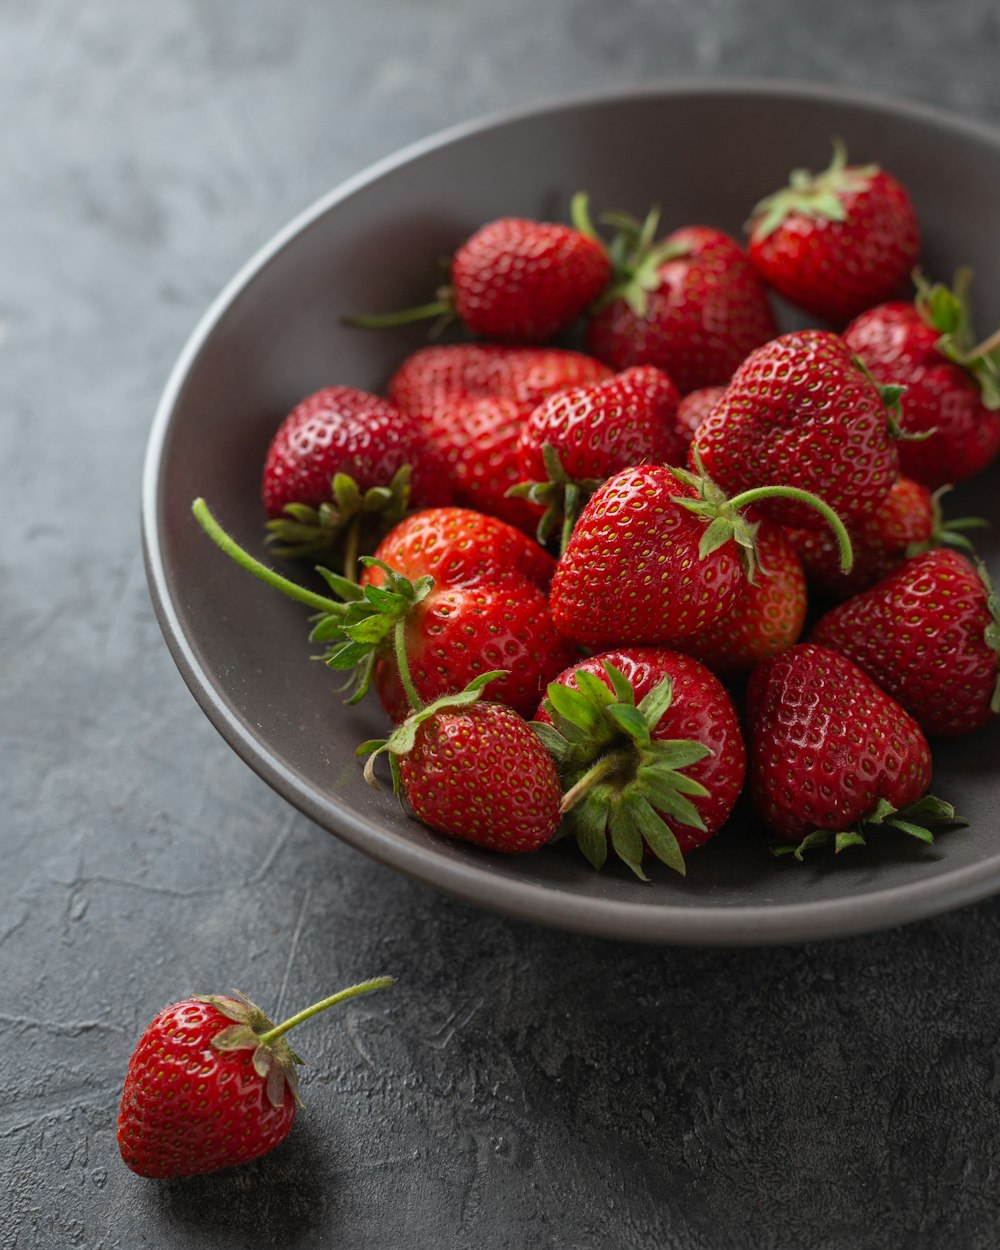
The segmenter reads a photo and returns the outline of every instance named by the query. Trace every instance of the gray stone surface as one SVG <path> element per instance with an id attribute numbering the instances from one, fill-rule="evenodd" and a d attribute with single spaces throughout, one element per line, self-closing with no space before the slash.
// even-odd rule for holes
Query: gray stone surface
<path id="1" fill-rule="evenodd" d="M 900 931 L 799 949 L 701 952 L 612 945 L 519 925 L 454 903 L 373 864 L 300 818 L 240 763 L 208 725 L 174 670 L 148 604 L 137 535 L 138 482 L 146 432 L 167 371 L 200 312 L 238 265 L 298 208 L 379 156 L 455 121 L 557 95 L 687 76 L 762 75 L 861 85 L 1000 124 L 1000 20 L 994 0 L 902 0 L 834 6 L 812 0 L 681 0 L 323 3 L 319 0 L 95 0 L 0 3 L 0 477 L 5 516 L 0 546 L 0 846 L 0 1244 L 4 1247 L 229 1247 L 625 1250 L 992 1248 L 999 1242 L 1000 904 L 992 902 Z M 305 1114 L 277 1153 L 245 1169 L 189 1183 L 144 1183 L 119 1163 L 113 1125 L 127 1057 L 140 1030 L 166 1000 L 238 984 L 281 1014 L 354 980 L 387 970 L 400 984 L 303 1029 Z"/>

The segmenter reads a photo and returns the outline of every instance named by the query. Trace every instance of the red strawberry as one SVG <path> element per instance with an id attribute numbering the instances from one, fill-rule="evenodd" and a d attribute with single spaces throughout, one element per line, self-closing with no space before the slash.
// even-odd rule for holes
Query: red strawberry
<path id="1" fill-rule="evenodd" d="M 685 873 L 684 854 L 709 840 L 727 819 L 743 785 L 746 754 L 732 703 L 718 680 L 695 660 L 663 648 L 628 648 L 590 657 L 570 667 L 551 684 L 536 717 L 536 730 L 555 757 L 567 792 L 563 800 L 567 830 L 596 869 L 603 865 L 609 846 L 643 880 L 641 862 L 647 850 L 677 871 Z"/>
<path id="2" fill-rule="evenodd" d="M 371 327 L 391 326 L 423 318 L 460 319 L 471 333 L 499 342 L 517 344 L 543 344 L 566 328 L 603 292 L 611 277 L 611 264 L 601 244 L 572 226 L 504 216 L 481 227 L 455 252 L 451 264 L 451 282 L 432 303 L 402 313 L 349 318 L 352 324 Z"/>
<path id="3" fill-rule="evenodd" d="M 704 631 L 732 610 L 745 583 L 744 569 L 751 573 L 755 566 L 755 526 L 740 511 L 744 504 L 763 503 L 786 488 L 765 487 L 728 499 L 711 480 L 669 466 L 643 465 L 621 471 L 599 487 L 583 510 L 557 566 L 550 593 L 553 621 L 563 634 L 586 646 L 672 642 Z M 836 530 L 846 565 L 850 562 L 849 541 L 838 518 L 816 497 L 799 491 L 795 498 L 812 503 Z"/>
<path id="4" fill-rule="evenodd" d="M 677 230 L 655 245 L 650 242 L 657 221 L 653 214 L 643 226 L 624 218 L 626 233 L 631 235 L 631 251 L 622 264 L 618 282 L 598 304 L 587 328 L 587 349 L 619 371 L 634 365 L 653 365 L 668 373 L 682 394 L 708 386 L 724 385 L 748 353 L 774 337 L 779 332 L 764 289 L 740 246 L 726 234 L 706 226 L 692 226 Z"/>
<path id="5" fill-rule="evenodd" d="M 838 545 L 827 531 L 792 529 L 786 531 L 802 560 L 810 586 L 828 599 L 842 601 L 868 588 L 902 564 L 907 558 L 931 547 L 949 543 L 972 549 L 961 531 L 987 524 L 978 518 L 962 518 L 946 521 L 942 518 L 939 499 L 943 489 L 933 495 L 922 485 L 900 476 L 879 505 L 867 518 L 849 529 L 854 557 L 853 567 L 847 574 L 840 569 Z"/>
<path id="6" fill-rule="evenodd" d="M 748 226 L 750 259 L 759 274 L 784 297 L 812 314 L 840 325 L 872 305 L 892 297 L 902 287 L 919 258 L 920 232 L 915 210 L 903 185 L 875 165 L 848 166 L 845 148 L 838 142 L 829 168 L 815 177 L 805 170 L 794 170 L 788 187 L 763 200 L 754 209 Z"/>
<path id="7" fill-rule="evenodd" d="M 200 994 L 165 1007 L 145 1029 L 129 1062 L 116 1132 L 122 1158 L 129 1168 L 143 1177 L 158 1179 L 198 1175 L 250 1161 L 270 1151 L 288 1136 L 299 1104 L 295 1066 L 303 1062 L 290 1048 L 284 1034 L 296 1025 L 342 1000 L 392 985 L 392 978 L 380 977 L 352 986 L 318 1003 L 275 1027 L 259 1007 L 237 991 L 239 998 Z"/>
<path id="8" fill-rule="evenodd" d="M 308 396 L 282 421 L 271 442 L 265 460 L 261 490 L 270 536 L 278 554 L 300 556 L 323 555 L 339 545 L 346 550 L 349 564 L 360 549 L 371 550 L 380 535 L 402 517 L 409 504 L 412 487 L 426 495 L 431 486 L 416 425 L 395 404 L 379 396 L 347 386 L 330 386 Z"/>
<path id="9" fill-rule="evenodd" d="M 689 445 L 696 431 L 713 410 L 724 394 L 726 388 L 722 386 L 700 388 L 690 392 L 681 400 L 677 415 L 677 427 Z"/>
<path id="10" fill-rule="evenodd" d="M 753 805 L 768 829 L 784 842 L 798 843 L 797 858 L 807 847 L 833 841 L 836 850 L 864 842 L 867 831 L 889 825 L 929 842 L 933 838 L 925 826 L 927 819 L 955 820 L 953 809 L 926 795 L 931 778 L 931 754 L 926 740 L 915 720 L 848 659 L 822 646 L 800 644 L 758 665 L 751 676 L 747 691 L 748 775 Z"/>
<path id="11" fill-rule="evenodd" d="M 562 518 L 572 527 L 579 509 L 598 484 L 622 469 L 642 463 L 672 463 L 681 459 L 687 445 L 676 428 L 679 395 L 670 378 L 660 370 L 648 366 L 629 369 L 609 379 L 554 394 L 533 409 L 522 428 L 518 446 L 519 477 L 525 483 L 517 492 L 534 502 L 548 507 L 540 532 L 543 541 L 549 528 Z"/>
<path id="12" fill-rule="evenodd" d="M 392 720 L 403 721 L 413 704 L 402 684 L 396 657 L 404 641 L 411 660 L 413 683 L 422 704 L 454 691 L 487 671 L 504 670 L 494 689 L 494 698 L 529 715 L 547 681 L 567 663 L 572 652 L 553 626 L 546 595 L 555 561 L 530 538 L 498 519 L 457 508 L 432 509 L 409 516 L 389 534 L 366 565 L 362 586 L 321 567 L 317 570 L 342 602 L 319 594 L 286 579 L 249 555 L 223 531 L 200 498 L 192 505 L 196 519 L 223 551 L 253 575 L 320 614 L 309 637 L 329 646 L 324 661 L 334 670 L 354 673 L 353 703 L 362 698 L 374 676 L 380 699 Z"/>
<path id="13" fill-rule="evenodd" d="M 731 677 L 748 673 L 758 662 L 793 645 L 801 635 L 807 607 L 806 580 L 801 561 L 779 526 L 763 521 L 756 535 L 756 548 L 760 567 L 753 581 L 745 581 L 730 611 L 698 634 L 679 639 L 672 644 L 676 649 L 696 658 L 718 676 Z"/>
<path id="14" fill-rule="evenodd" d="M 889 432 L 896 428 L 877 387 L 856 364 L 843 340 L 828 331 L 805 330 L 781 336 L 751 354 L 736 373 L 719 404 L 698 429 L 692 443 L 692 458 L 725 491 L 733 493 L 770 483 L 779 483 L 817 493 L 848 525 L 859 522 L 878 506 L 898 476 L 898 458 Z M 762 514 L 781 524 L 817 528 L 817 515 L 782 497 L 756 505 Z"/>
<path id="15" fill-rule="evenodd" d="M 845 342 L 863 361 L 877 383 L 903 385 L 905 422 L 908 432 L 930 436 L 902 442 L 899 447 L 901 471 L 932 489 L 962 481 L 981 471 L 1000 452 L 1000 340 L 996 337 L 976 346 L 970 323 L 967 299 L 968 270 L 957 274 L 954 290 L 920 280 L 916 301 L 883 304 L 859 315 L 844 331 Z"/>
<path id="16" fill-rule="evenodd" d="M 388 383 L 388 396 L 404 411 L 423 417 L 434 415 L 436 407 L 449 401 L 452 395 L 501 397 L 530 409 L 556 391 L 593 382 L 611 376 L 612 372 L 606 365 L 582 353 L 554 347 L 514 347 L 495 344 L 454 344 L 422 348 L 408 357 L 393 374 Z"/>
<path id="17" fill-rule="evenodd" d="M 558 774 L 549 754 L 526 720 L 505 705 L 478 700 L 483 688 L 500 674 L 484 673 L 458 694 L 444 696 L 422 707 L 406 671 L 400 671 L 404 685 L 410 686 L 412 712 L 388 739 L 364 743 L 357 753 L 370 755 L 364 773 L 370 784 L 376 785 L 373 766 L 379 754 L 387 752 L 392 765 L 394 789 L 405 798 L 418 819 L 441 833 L 503 854 L 535 851 L 552 839 L 561 821 L 560 803 L 562 795 Z"/>
<path id="18" fill-rule="evenodd" d="M 861 668 L 910 713 L 929 737 L 958 737 L 979 728 L 1000 711 L 1000 603 L 982 564 L 977 570 L 963 555 L 941 548 L 910 559 L 876 585 L 826 613 L 810 635 L 815 642 L 842 653 Z"/>

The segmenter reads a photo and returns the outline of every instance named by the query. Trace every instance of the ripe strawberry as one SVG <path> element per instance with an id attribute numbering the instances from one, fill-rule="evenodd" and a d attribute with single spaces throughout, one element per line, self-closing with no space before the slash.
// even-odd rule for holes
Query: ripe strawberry
<path id="1" fill-rule="evenodd" d="M 804 170 L 793 171 L 788 187 L 756 204 L 748 224 L 750 260 L 759 274 L 785 298 L 814 315 L 841 325 L 867 308 L 894 295 L 904 285 L 920 254 L 920 231 L 915 211 L 905 187 L 876 165 L 848 166 L 845 147 L 837 142 L 830 167 L 815 176 Z"/>
<path id="2" fill-rule="evenodd" d="M 413 705 L 401 682 L 397 657 L 404 643 L 411 659 L 413 683 L 422 704 L 454 691 L 487 671 L 503 670 L 493 698 L 529 715 L 547 681 L 567 663 L 571 652 L 552 624 L 546 593 L 554 566 L 553 558 L 524 534 L 498 519 L 457 508 L 431 509 L 409 516 L 384 538 L 374 557 L 366 557 L 362 586 L 321 567 L 317 570 L 341 601 L 320 595 L 285 578 L 253 558 L 228 537 L 199 498 L 192 507 L 197 520 L 222 550 L 254 576 L 319 613 L 309 638 L 329 645 L 324 660 L 333 670 L 354 673 L 352 703 L 361 700 L 373 678 L 383 707 L 393 721 L 403 721 Z"/>
<path id="3" fill-rule="evenodd" d="M 682 399 L 677 412 L 677 427 L 685 439 L 685 443 L 688 447 L 697 430 L 712 411 L 725 393 L 725 386 L 714 386 L 701 388 L 690 392 Z"/>
<path id="4" fill-rule="evenodd" d="M 453 254 L 450 286 L 440 289 L 436 301 L 401 313 L 349 318 L 351 324 L 378 328 L 426 318 L 459 319 L 471 333 L 496 342 L 516 344 L 543 344 L 568 327 L 603 292 L 611 277 L 611 264 L 601 244 L 572 226 L 504 216 L 481 227 Z"/>
<path id="5" fill-rule="evenodd" d="M 143 1177 L 161 1179 L 198 1175 L 250 1161 L 270 1151 L 287 1137 L 300 1102 L 295 1067 L 303 1062 L 289 1046 L 285 1036 L 290 1029 L 336 1003 L 393 984 L 392 978 L 380 977 L 349 987 L 274 1027 L 263 1011 L 238 991 L 238 998 L 200 994 L 165 1007 L 145 1029 L 129 1062 L 118 1119 L 117 1136 L 122 1159 L 130 1169 Z"/>
<path id="6" fill-rule="evenodd" d="M 530 409 L 556 391 L 597 381 L 612 375 L 612 371 L 604 364 L 582 353 L 555 347 L 506 346 L 497 344 L 454 344 L 426 347 L 409 355 L 391 376 L 387 388 L 390 399 L 406 412 L 422 418 L 434 416 L 436 408 L 454 395 L 500 397 Z"/>
<path id="7" fill-rule="evenodd" d="M 657 368 L 648 366 L 631 368 L 611 378 L 551 395 L 532 411 L 522 427 L 518 445 L 519 479 L 524 483 L 515 493 L 547 508 L 539 533 L 541 541 L 561 519 L 567 523 L 567 538 L 579 510 L 600 483 L 622 469 L 642 463 L 672 463 L 681 460 L 686 446 L 676 427 L 679 395 L 670 378 Z"/>
<path id="8" fill-rule="evenodd" d="M 757 666 L 750 678 L 747 694 L 748 779 L 754 808 L 769 830 L 789 846 L 798 859 L 811 846 L 832 842 L 837 850 L 864 842 L 867 832 L 887 825 L 929 842 L 933 838 L 925 823 L 938 818 L 956 823 L 952 807 L 926 795 L 931 778 L 931 754 L 926 740 L 917 723 L 850 660 L 825 647 L 801 643 Z"/>
<path id="9" fill-rule="evenodd" d="M 654 212 L 642 225 L 618 214 L 613 217 L 623 228 L 622 241 L 611 244 L 612 252 L 622 256 L 616 283 L 598 303 L 588 323 L 587 350 L 619 371 L 634 365 L 653 365 L 668 373 L 682 394 L 701 388 L 725 384 L 747 354 L 779 333 L 767 296 L 744 252 L 732 238 L 709 226 L 690 226 L 675 231 L 656 244 L 651 241 L 658 220 Z"/>
<path id="10" fill-rule="evenodd" d="M 824 597 L 840 602 L 869 588 L 912 556 L 932 547 L 948 543 L 972 550 L 962 531 L 985 525 L 985 521 L 975 518 L 943 519 L 939 501 L 944 488 L 932 495 L 923 485 L 900 476 L 879 505 L 867 518 L 849 529 L 855 562 L 848 574 L 841 571 L 837 543 L 827 531 L 788 529 L 788 536 L 801 557 L 810 586 Z"/>
<path id="11" fill-rule="evenodd" d="M 763 503 L 786 488 L 766 486 L 728 500 L 713 482 L 681 469 L 644 464 L 620 472 L 606 481 L 594 494 L 580 516 L 553 578 L 550 595 L 553 620 L 563 634 L 586 646 L 669 643 L 703 631 L 732 610 L 745 582 L 744 570 L 753 575 L 756 526 L 739 511 L 746 504 Z M 796 491 L 796 498 L 816 506 L 838 533 L 846 564 L 850 561 L 849 541 L 838 518 L 817 497 Z"/>
<path id="12" fill-rule="evenodd" d="M 721 401 L 698 429 L 692 443 L 692 460 L 727 492 L 743 491 L 768 483 L 781 483 L 819 494 L 847 525 L 859 522 L 878 506 L 898 476 L 898 458 L 889 433 L 897 429 L 880 391 L 853 359 L 842 339 L 826 331 L 806 330 L 785 334 L 752 353 L 735 374 Z M 814 528 L 820 523 L 814 513 L 783 497 L 758 504 L 760 513 L 781 524 Z"/>
<path id="13" fill-rule="evenodd" d="M 919 279 L 917 298 L 912 302 L 891 302 L 863 312 L 844 331 L 845 342 L 863 361 L 877 383 L 905 385 L 904 412 L 908 432 L 930 436 L 900 443 L 899 450 L 901 471 L 931 489 L 965 480 L 982 470 L 1000 452 L 1000 335 L 977 345 L 971 328 L 967 297 L 970 271 L 959 271 L 953 290 Z"/>
<path id="14" fill-rule="evenodd" d="M 389 753 L 395 791 L 407 801 L 417 819 L 441 833 L 498 852 L 511 854 L 535 851 L 552 839 L 561 821 L 561 788 L 554 762 L 527 722 L 507 706 L 478 700 L 486 684 L 503 674 L 484 673 L 458 694 L 445 695 L 425 706 L 421 705 L 407 670 L 404 652 L 401 673 L 403 684 L 410 687 L 411 713 L 388 739 L 366 742 L 357 753 L 370 756 L 365 769 L 366 780 L 375 787 L 374 762 L 381 753 Z"/>
<path id="15" fill-rule="evenodd" d="M 359 550 L 371 550 L 382 534 L 400 519 L 409 505 L 412 487 L 427 490 L 431 483 L 426 478 L 417 426 L 396 405 L 379 396 L 347 386 L 331 386 L 309 395 L 283 419 L 268 448 L 262 478 L 261 496 L 268 518 L 269 537 L 277 554 L 301 557 L 323 555 L 340 546 L 346 553 L 346 563 L 351 566 Z"/>
<path id="16" fill-rule="evenodd" d="M 604 864 L 609 846 L 643 880 L 647 879 L 640 863 L 647 850 L 676 871 L 685 873 L 684 854 L 708 841 L 726 821 L 741 790 L 745 769 L 745 749 L 732 703 L 718 680 L 694 659 L 663 648 L 627 648 L 590 657 L 570 667 L 551 683 L 536 716 L 535 729 L 555 758 L 566 790 L 562 805 L 566 815 L 566 830 L 596 869 Z"/>
<path id="17" fill-rule="evenodd" d="M 813 628 L 811 639 L 850 658 L 909 712 L 929 737 L 956 737 L 976 730 L 1000 711 L 1000 605 L 984 566 L 973 567 L 967 558 L 953 551 L 941 548 L 913 557 L 870 589 L 829 611 Z"/>
<path id="18" fill-rule="evenodd" d="M 748 673 L 757 663 L 791 646 L 798 641 L 803 628 L 807 606 L 806 580 L 801 561 L 779 526 L 763 521 L 756 533 L 756 549 L 760 567 L 753 581 L 745 581 L 728 612 L 699 633 L 675 641 L 671 646 L 697 659 L 719 677 L 732 677 Z"/>

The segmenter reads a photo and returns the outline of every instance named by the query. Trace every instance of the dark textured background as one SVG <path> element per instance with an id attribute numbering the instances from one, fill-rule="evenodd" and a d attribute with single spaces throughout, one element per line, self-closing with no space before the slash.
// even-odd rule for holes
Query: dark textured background
<path id="1" fill-rule="evenodd" d="M 0 540 L 0 836 L 0 1246 L 6 1247 L 227 1247 L 632 1250 L 994 1248 L 1000 1240 L 1000 904 L 991 902 L 904 930 L 810 947 L 738 952 L 638 948 L 561 935 L 478 913 L 382 869 L 298 817 L 234 756 L 203 717 L 172 666 L 148 603 L 137 534 L 138 483 L 146 433 L 165 374 L 204 307 L 245 258 L 296 210 L 373 160 L 450 123 L 555 95 L 690 76 L 761 75 L 865 86 L 1000 124 L 1000 25 L 995 0 L 890 0 L 837 7 L 807 0 L 462 1 L 90 0 L 0 1 L 0 467 L 5 514 Z M 142 1026 L 170 998 L 238 985 L 285 1015 L 341 985 L 386 971 L 400 984 L 302 1029 L 307 1110 L 287 1143 L 264 1162 L 192 1183 L 144 1183 L 119 1163 L 113 1125 L 127 1057 Z"/>

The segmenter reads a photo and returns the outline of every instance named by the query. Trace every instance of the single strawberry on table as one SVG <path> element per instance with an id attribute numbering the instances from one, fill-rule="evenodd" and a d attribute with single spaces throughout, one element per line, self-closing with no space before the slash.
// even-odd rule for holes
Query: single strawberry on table
<path id="1" fill-rule="evenodd" d="M 764 280 L 794 305 L 839 326 L 873 305 L 893 297 L 903 288 L 920 255 L 920 228 L 909 193 L 899 181 L 875 165 L 848 165 L 845 146 L 837 141 L 829 168 L 815 176 L 800 168 L 792 172 L 788 186 L 757 203 L 747 224 L 749 261 Z"/>
<path id="2" fill-rule="evenodd" d="M 844 602 L 821 617 L 810 634 L 811 640 L 846 656 L 896 699 L 930 737 L 959 737 L 979 729 L 1000 712 L 1000 602 L 984 565 L 949 549 L 938 549 L 913 557 L 868 590 Z"/>
<path id="3" fill-rule="evenodd" d="M 611 277 L 611 264 L 601 244 L 573 226 L 510 216 L 488 222 L 473 233 L 455 252 L 450 263 L 450 283 L 439 290 L 434 301 L 397 313 L 352 316 L 349 323 L 370 328 L 389 327 L 423 319 L 460 320 L 471 333 L 496 342 L 519 344 L 545 343 L 570 325 L 603 292 Z"/>
<path id="4" fill-rule="evenodd" d="M 749 787 L 754 810 L 782 845 L 774 849 L 800 857 L 810 847 L 832 843 L 836 851 L 864 843 L 869 836 L 894 828 L 927 843 L 934 840 L 930 825 L 939 822 L 963 824 L 950 805 L 928 794 L 931 778 L 931 755 L 927 740 L 915 720 L 849 659 L 826 647 L 803 642 L 755 667 L 748 683 L 746 713 Z"/>
<path id="5" fill-rule="evenodd" d="M 952 288 L 918 277 L 916 299 L 883 303 L 860 314 L 844 329 L 844 340 L 880 384 L 905 385 L 904 409 L 907 431 L 926 436 L 899 443 L 900 471 L 932 490 L 969 479 L 988 465 L 1000 451 L 1000 332 L 978 344 L 972 331 L 968 295 L 971 271 L 959 270 Z"/>
<path id="6" fill-rule="evenodd" d="M 698 661 L 665 648 L 629 647 L 594 655 L 571 666 L 551 683 L 536 715 L 535 729 L 555 759 L 565 791 L 562 801 L 567 836 L 572 836 L 595 869 L 604 865 L 609 849 L 641 879 L 647 879 L 641 861 L 650 854 L 684 875 L 685 855 L 712 838 L 727 819 L 740 792 L 745 773 L 745 749 L 733 705 L 721 683 Z"/>
<path id="7" fill-rule="evenodd" d="M 294 1027 L 338 1002 L 393 985 L 391 977 L 380 977 L 346 988 L 275 1026 L 259 1007 L 243 996 L 196 995 L 165 1007 L 145 1029 L 130 1059 L 118 1116 L 117 1136 L 122 1159 L 131 1170 L 146 1178 L 164 1179 L 197 1175 L 248 1162 L 270 1151 L 287 1137 L 300 1104 L 296 1067 L 304 1062 L 290 1047 L 285 1036 Z"/>

